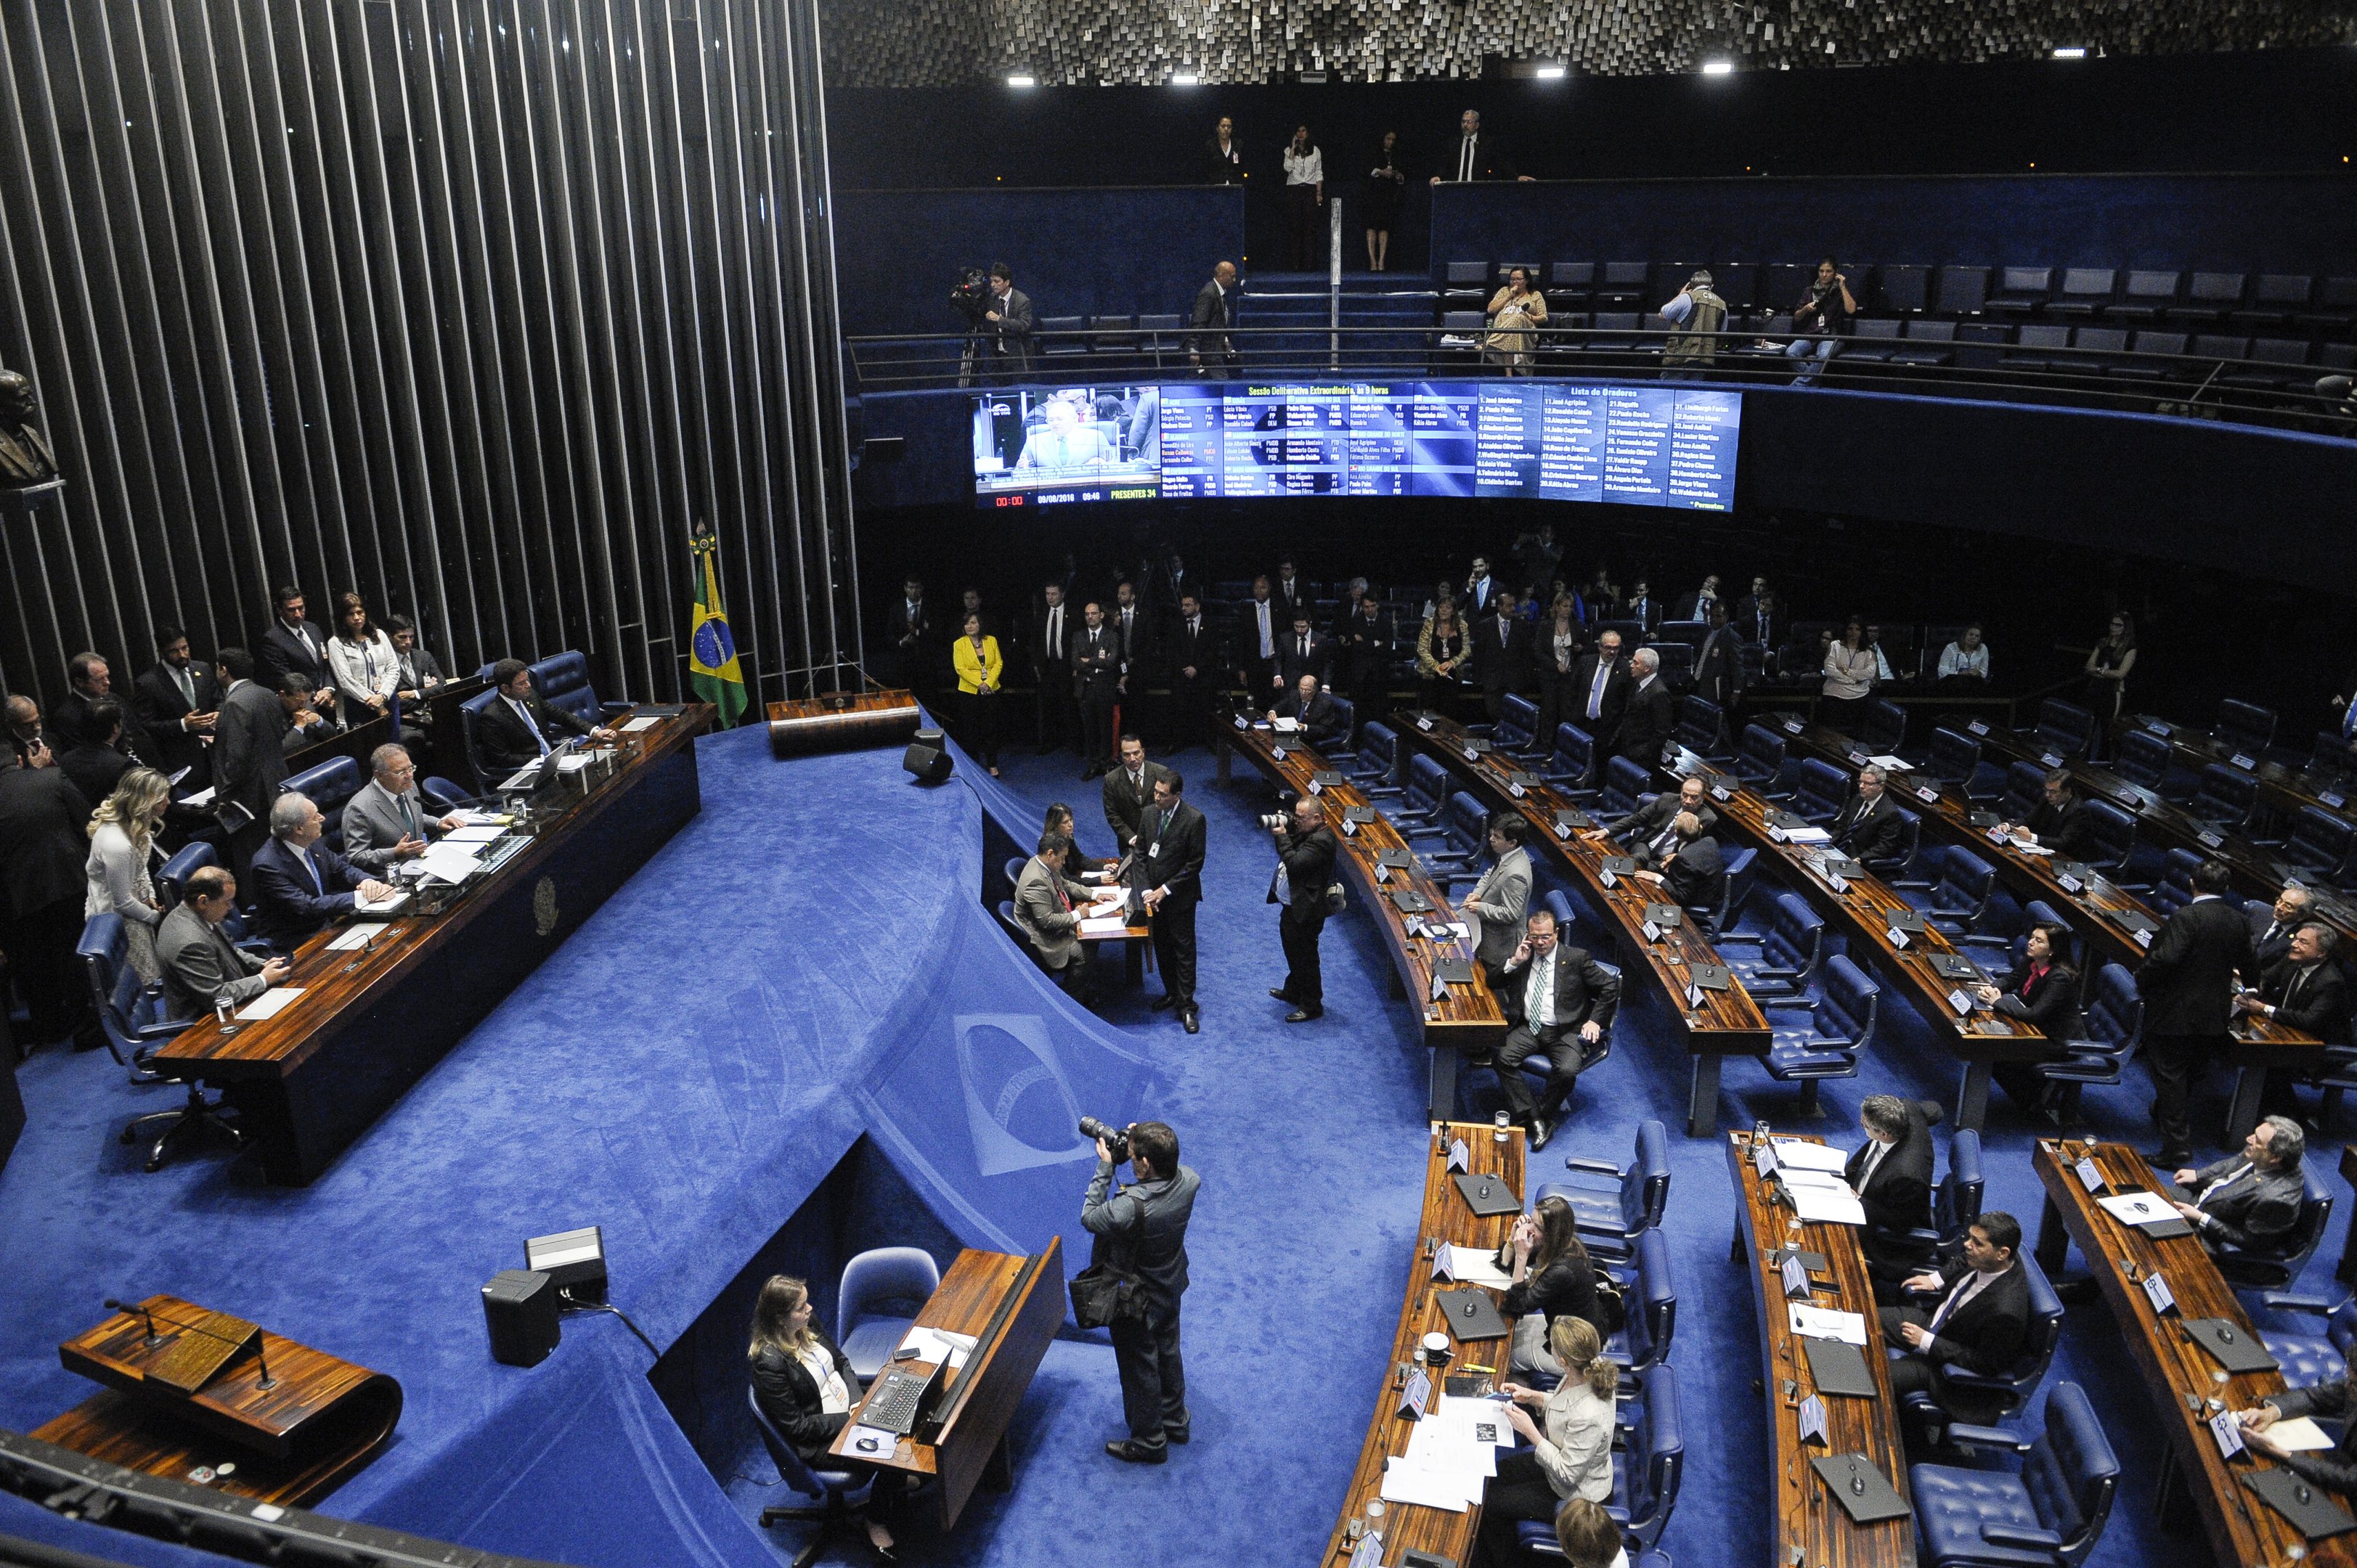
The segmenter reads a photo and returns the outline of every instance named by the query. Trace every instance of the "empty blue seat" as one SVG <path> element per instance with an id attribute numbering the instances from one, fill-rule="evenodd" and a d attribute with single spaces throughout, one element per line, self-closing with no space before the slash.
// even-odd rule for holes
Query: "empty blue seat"
<path id="1" fill-rule="evenodd" d="M 1702 697 L 1689 694 L 1680 700 L 1674 737 L 1683 746 L 1707 758 L 1718 759 L 1727 756 L 1725 712 L 1718 704 Z"/>
<path id="2" fill-rule="evenodd" d="M 840 1278 L 835 1340 L 862 1382 L 872 1381 L 887 1364 L 940 1283 L 938 1264 L 928 1252 L 914 1247 L 885 1247 L 860 1252 L 847 1262 Z"/>
<path id="3" fill-rule="evenodd" d="M 1415 755 L 1410 761 L 1403 802 L 1387 812 L 1405 832 L 1407 824 L 1437 824 L 1442 814 L 1449 789 L 1449 778 L 1444 766 L 1429 755 Z"/>
<path id="4" fill-rule="evenodd" d="M 2128 813 L 2108 800 L 2090 800 L 2083 802 L 2094 847 L 2086 863 L 2109 874 L 2126 867 L 2135 852 L 2137 840 L 2136 820 Z"/>
<path id="5" fill-rule="evenodd" d="M 1675 1326 L 1676 1290 L 1669 1247 L 1662 1230 L 1656 1225 L 1637 1234 L 1629 1263 L 1607 1266 L 1620 1284 L 1627 1308 L 1624 1326 L 1605 1342 L 1604 1356 L 1622 1369 L 1625 1380 L 1642 1387 L 1645 1374 L 1667 1360 Z"/>
<path id="6" fill-rule="evenodd" d="M 1766 928 L 1758 933 L 1727 932 L 1719 937 L 1717 944 L 1726 963 L 1753 996 L 1761 1001 L 1806 993 L 1823 956 L 1824 921 L 1797 893 L 1779 893 L 1770 906 Z M 1758 950 L 1747 955 L 1747 947 Z"/>
<path id="7" fill-rule="evenodd" d="M 1897 703 L 1884 699 L 1869 698 L 1859 718 L 1856 736 L 1868 750 L 1878 755 L 1897 754 L 1904 739 L 1907 721 L 1906 711 Z"/>
<path id="8" fill-rule="evenodd" d="M 2174 751 L 2169 742 L 2141 728 L 2130 728 L 2120 733 L 2113 768 L 2130 782 L 2151 790 L 2170 801 L 2180 804 L 2191 799 L 2197 784 L 2191 771 L 2174 766 Z"/>
<path id="9" fill-rule="evenodd" d="M 1354 766 L 1345 769 L 1356 787 L 1371 799 L 1397 797 L 1401 792 L 1398 784 L 1399 743 L 1395 732 L 1381 722 L 1369 721 L 1361 730 Z"/>
<path id="10" fill-rule="evenodd" d="M 1820 824 L 1832 822 L 1855 790 L 1847 774 L 1818 757 L 1803 758 L 1795 777 L 1795 793 L 1792 809 L 1796 814 Z"/>
<path id="11" fill-rule="evenodd" d="M 1503 698 L 1501 716 L 1491 732 L 1492 742 L 1500 747 L 1518 753 L 1528 752 L 1537 745 L 1538 713 L 1535 703 L 1526 697 L 1509 693 Z"/>
<path id="12" fill-rule="evenodd" d="M 2237 830 L 2244 826 L 2258 803 L 2256 779 L 2241 769 L 2223 764 L 2212 764 L 2201 770 L 2195 794 L 2185 809 L 2193 816 L 2222 830 Z"/>
<path id="13" fill-rule="evenodd" d="M 2084 708 L 2056 699 L 2042 701 L 2031 736 L 2043 748 L 2050 749 L 2067 758 L 2086 753 L 2092 746 L 2096 727 L 2093 714 Z"/>
<path id="14" fill-rule="evenodd" d="M 1591 1253 L 1607 1258 L 1627 1258 L 1639 1234 L 1660 1224 L 1665 1210 L 1672 1175 L 1664 1123 L 1650 1117 L 1638 1124 L 1631 1163 L 1625 1166 L 1589 1157 L 1567 1155 L 1564 1164 L 1573 1172 L 1611 1177 L 1609 1196 L 1576 1182 L 1540 1185 L 1533 1201 L 1559 1196 L 1572 1208 L 1577 1230 Z"/>
<path id="15" fill-rule="evenodd" d="M 2288 1388 L 2309 1388 L 2341 1376 L 2351 1343 L 2357 1340 L 2357 1297 L 2332 1304 L 2319 1298 L 2269 1293 L 2262 1301 L 2271 1310 L 2309 1314 L 2325 1319 L 2323 1335 L 2298 1334 L 2282 1330 L 2261 1330 L 2261 1342 L 2277 1362 Z"/>
<path id="16" fill-rule="evenodd" d="M 2212 736 L 2231 753 L 2244 754 L 2255 760 L 2272 745 L 2277 724 L 2277 715 L 2271 710 L 2235 699 L 2225 699 L 2221 704 L 2218 721 Z"/>
<path id="17" fill-rule="evenodd" d="M 2061 1381 L 2047 1396 L 2040 1434 L 2030 1440 L 2007 1429 L 1951 1426 L 1950 1441 L 1977 1448 L 2007 1447 L 2022 1455 L 2019 1473 L 1941 1465 L 1911 1465 L 1910 1477 L 1922 1551 L 1934 1568 L 2075 1568 L 2083 1563 L 2104 1528 L 2118 1485 L 2119 1464 L 2082 1389 L 2074 1382 Z"/>
<path id="18" fill-rule="evenodd" d="M 1740 734 L 1729 768 L 1739 779 L 1766 792 L 1776 784 L 1786 766 L 1788 750 L 1784 736 L 1760 724 L 1748 724 Z"/>
<path id="19" fill-rule="evenodd" d="M 1606 765 L 1599 809 L 1611 818 L 1624 816 L 1637 810 L 1650 791 L 1651 777 L 1645 767 L 1631 758 L 1617 756 Z"/>
<path id="20" fill-rule="evenodd" d="M 1468 792 L 1457 791 L 1448 796 L 1440 826 L 1443 848 L 1436 852 L 1425 852 L 1426 860 L 1442 871 L 1467 871 L 1487 853 L 1489 813 L 1482 800 Z"/>
<path id="21" fill-rule="evenodd" d="M 1927 922 L 1945 934 L 1955 937 L 1973 928 L 1987 908 L 1995 888 L 1995 869 L 1973 852 L 1955 844 L 1942 844 L 1919 855 L 1918 866 L 1926 875 L 1893 882 L 1893 887 L 1910 896 L 1909 902 L 1926 916 Z"/>
<path id="22" fill-rule="evenodd" d="M 2044 781 L 2048 769 L 2033 762 L 2016 761 L 2006 769 L 2004 789 L 1996 810 L 2008 822 L 2018 823 L 2026 821 L 2043 800 Z"/>
<path id="23" fill-rule="evenodd" d="M 1803 1000 L 1771 1002 L 1765 1007 L 1772 1042 L 1764 1061 L 1770 1078 L 1781 1083 L 1801 1083 L 1803 1111 L 1814 1113 L 1820 1083 L 1824 1079 L 1857 1076 L 1858 1057 L 1870 1043 L 1878 1018 L 1879 987 L 1846 956 L 1835 955 L 1824 962 L 1822 994 L 1813 1003 Z"/>
<path id="24" fill-rule="evenodd" d="M 2190 850 L 2174 849 L 2168 852 L 2164 859 L 2162 878 L 2152 888 L 2146 901 L 2156 915 L 2165 918 L 2191 902 L 2194 895 L 2191 881 L 2192 873 L 2201 865 L 2202 857 Z"/>
<path id="25" fill-rule="evenodd" d="M 2357 826 L 2319 806 L 2305 806 L 2293 817 L 2289 834 L 2282 851 L 2283 858 L 2299 869 L 2329 881 L 2339 881 L 2349 863 L 2352 848 L 2357 848 Z"/>
<path id="26" fill-rule="evenodd" d="M 1595 751 L 1593 737 L 1573 724 L 1558 724 L 1553 738 L 1553 747 L 1541 776 L 1563 793 L 1577 798 L 1592 794 Z"/>

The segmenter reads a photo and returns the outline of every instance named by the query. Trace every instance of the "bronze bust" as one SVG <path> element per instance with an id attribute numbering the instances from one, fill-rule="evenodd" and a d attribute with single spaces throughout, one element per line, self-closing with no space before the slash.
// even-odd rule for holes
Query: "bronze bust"
<path id="1" fill-rule="evenodd" d="M 0 486 L 21 488 L 48 483 L 59 477 L 53 453 L 39 429 L 33 424 L 38 406 L 29 381 L 16 371 L 0 370 Z"/>

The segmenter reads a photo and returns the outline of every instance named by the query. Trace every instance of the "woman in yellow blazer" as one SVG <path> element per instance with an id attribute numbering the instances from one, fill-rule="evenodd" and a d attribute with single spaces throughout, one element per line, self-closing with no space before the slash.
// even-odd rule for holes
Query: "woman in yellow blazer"
<path id="1" fill-rule="evenodd" d="M 959 693 L 959 718 L 964 748 L 983 761 L 993 778 L 1001 776 L 997 761 L 998 741 L 998 707 L 1005 664 L 996 638 L 983 634 L 980 615 L 969 612 L 963 618 L 961 637 L 953 643 L 952 655 Z"/>

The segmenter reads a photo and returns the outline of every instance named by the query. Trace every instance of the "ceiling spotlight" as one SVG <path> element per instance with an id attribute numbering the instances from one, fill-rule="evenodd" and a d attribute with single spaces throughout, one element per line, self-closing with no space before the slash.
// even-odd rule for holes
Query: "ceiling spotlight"
<path id="1" fill-rule="evenodd" d="M 1701 70 L 1703 74 L 1712 76 L 1721 76 L 1730 74 L 1734 69 L 1731 61 L 1722 60 L 1709 60 L 1703 64 Z"/>
<path id="2" fill-rule="evenodd" d="M 2052 58 L 2060 59 L 2080 59 L 2086 58 L 2087 50 L 2083 47 L 2064 47 L 2052 49 Z"/>
<path id="3" fill-rule="evenodd" d="M 1037 85 L 1035 76 L 1028 74 L 1012 74 L 1006 78 L 1007 85 L 1012 88 L 1031 88 Z"/>
<path id="4" fill-rule="evenodd" d="M 1170 79 L 1171 85 L 1188 88 L 1200 84 L 1200 77 L 1195 71 L 1174 72 Z"/>
<path id="5" fill-rule="evenodd" d="M 1566 68 L 1559 64 L 1542 64 L 1535 69 L 1534 75 L 1539 80 L 1560 80 L 1566 76 Z"/>

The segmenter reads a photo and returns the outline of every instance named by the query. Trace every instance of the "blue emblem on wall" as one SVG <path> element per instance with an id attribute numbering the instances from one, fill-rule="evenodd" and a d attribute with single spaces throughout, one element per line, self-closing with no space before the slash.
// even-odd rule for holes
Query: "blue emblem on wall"
<path id="1" fill-rule="evenodd" d="M 985 1176 L 1095 1157 L 1092 1144 L 1077 1134 L 1081 1112 L 1063 1069 L 1049 1044 L 1044 1020 L 1035 1014 L 957 1015 L 952 1020 L 964 1101 L 977 1170 Z"/>

